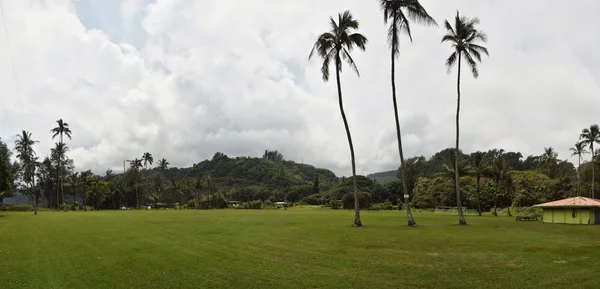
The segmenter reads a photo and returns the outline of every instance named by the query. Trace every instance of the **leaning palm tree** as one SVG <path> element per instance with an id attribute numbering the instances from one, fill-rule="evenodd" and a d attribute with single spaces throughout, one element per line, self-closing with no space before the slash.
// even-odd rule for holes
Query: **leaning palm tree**
<path id="1" fill-rule="evenodd" d="M 144 167 L 144 168 L 147 172 L 146 173 L 145 192 L 144 193 L 147 197 L 148 195 L 147 189 L 149 177 L 149 172 L 147 171 L 147 167 L 148 163 L 150 166 L 152 165 L 154 160 L 152 156 L 149 152 L 147 152 L 143 154 L 142 159 Z"/>
<path id="2" fill-rule="evenodd" d="M 572 148 L 570 148 L 571 153 L 572 152 L 571 156 L 578 156 L 577 178 L 578 179 L 577 190 L 577 196 L 580 196 L 581 192 L 580 191 L 580 185 L 581 187 L 580 180 L 580 168 L 581 164 L 582 156 L 589 153 L 585 148 L 585 143 L 578 141 L 580 142 L 576 142 Z"/>
<path id="3" fill-rule="evenodd" d="M 447 34 L 442 38 L 442 42 L 449 42 L 454 50 L 446 61 L 446 65 L 449 71 L 458 62 L 457 93 L 456 131 L 456 153 L 457 157 L 455 161 L 458 165 L 459 145 L 459 124 L 460 102 L 460 79 L 462 58 L 464 57 L 471 70 L 474 77 L 478 78 L 478 70 L 476 61 L 481 62 L 481 53 L 488 55 L 488 49 L 476 43 L 477 41 L 486 42 L 487 36 L 482 32 L 477 30 L 476 26 L 480 23 L 478 18 L 472 18 L 460 17 L 458 10 L 455 19 L 455 25 L 454 29 L 446 19 L 445 26 L 447 30 Z M 457 203 L 459 207 L 459 224 L 467 224 L 461 208 L 461 201 L 459 183 L 458 181 L 459 177 L 458 171 L 456 171 L 455 180 L 455 187 L 457 198 Z"/>
<path id="4" fill-rule="evenodd" d="M 59 137 L 59 143 L 63 145 L 63 135 L 66 135 L 70 140 L 72 132 L 69 127 L 69 124 L 65 122 L 61 119 L 60 119 L 56 121 L 58 125 L 50 131 L 52 134 L 52 139 Z M 59 207 L 58 198 L 59 194 L 58 190 L 60 189 L 61 196 L 64 196 L 64 192 L 62 176 L 63 171 L 62 170 L 61 161 L 59 158 L 58 167 L 58 176 L 59 184 L 57 184 L 57 210 Z"/>
<path id="5" fill-rule="evenodd" d="M 590 147 L 590 152 L 592 152 L 592 191 L 590 197 L 595 199 L 595 164 L 594 143 L 600 144 L 600 127 L 596 124 L 592 125 L 588 128 L 583 129 L 580 135 L 580 139 L 583 144 Z"/>
<path id="6" fill-rule="evenodd" d="M 418 0 L 379 0 L 380 6 L 384 14 L 384 23 L 386 24 L 391 21 L 388 31 L 388 40 L 391 52 L 391 76 L 392 94 L 399 154 L 401 164 L 400 169 L 400 174 L 402 178 L 403 190 L 408 195 L 408 187 L 405 180 L 405 161 L 403 151 L 400 126 L 397 105 L 395 81 L 395 59 L 399 54 L 399 37 L 400 32 L 405 31 L 412 43 L 412 37 L 409 19 L 418 22 L 429 25 L 438 25 L 435 21 L 427 12 Z M 417 226 L 410 209 L 409 200 L 405 200 L 408 223 L 409 226 Z"/>
<path id="7" fill-rule="evenodd" d="M 309 60 L 315 52 L 323 59 L 321 71 L 323 79 L 326 83 L 329 79 L 329 64 L 333 61 L 335 66 L 339 105 L 347 136 L 350 149 L 354 189 L 355 205 L 355 218 L 353 226 L 356 227 L 362 226 L 360 217 L 357 182 L 356 181 L 356 171 L 354 151 L 352 140 L 347 120 L 344 112 L 340 80 L 340 73 L 342 70 L 342 60 L 345 60 L 354 71 L 360 76 L 358 69 L 350 54 L 355 46 L 364 51 L 367 41 L 367 37 L 353 31 L 359 29 L 359 22 L 353 18 L 352 14 L 348 10 L 338 14 L 338 22 L 336 23 L 333 17 L 330 17 L 330 31 L 321 34 L 316 41 L 309 55 Z"/>
<path id="8" fill-rule="evenodd" d="M 480 191 L 480 182 L 481 178 L 487 175 L 488 171 L 488 164 L 485 152 L 478 151 L 472 154 L 472 164 L 468 168 L 470 174 L 476 178 L 477 191 L 478 215 L 482 216 L 481 206 Z"/>
<path id="9" fill-rule="evenodd" d="M 16 158 L 20 160 L 22 168 L 22 179 L 24 183 L 28 186 L 29 195 L 32 197 L 32 201 L 34 210 L 34 214 L 37 215 L 37 195 L 34 191 L 35 177 L 35 172 L 37 165 L 37 159 L 36 154 L 33 148 L 34 144 L 40 142 L 32 139 L 30 132 L 23 130 L 21 134 L 17 136 L 18 140 L 15 140 L 15 146 L 14 148 L 17 152 Z"/>

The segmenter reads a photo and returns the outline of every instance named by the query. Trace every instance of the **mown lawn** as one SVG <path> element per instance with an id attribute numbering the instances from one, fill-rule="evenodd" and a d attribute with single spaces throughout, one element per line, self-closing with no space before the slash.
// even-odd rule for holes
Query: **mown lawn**
<path id="1" fill-rule="evenodd" d="M 573 288 L 598 288 L 600 272 L 600 226 L 555 225 L 538 222 L 519 222 L 507 217 L 468 217 L 469 226 L 456 226 L 457 216 L 441 213 L 415 213 L 419 228 L 406 228 L 404 212 L 362 212 L 364 228 L 352 228 L 352 211 L 323 211 L 317 209 L 264 210 L 256 211 L 227 209 L 211 211 L 174 211 L 41 212 L 37 217 L 28 212 L 0 212 L 0 288 Z"/>

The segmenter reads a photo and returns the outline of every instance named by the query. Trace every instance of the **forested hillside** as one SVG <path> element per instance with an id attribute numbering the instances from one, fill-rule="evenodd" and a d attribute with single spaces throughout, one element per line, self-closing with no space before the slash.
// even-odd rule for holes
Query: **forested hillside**
<path id="1" fill-rule="evenodd" d="M 464 200 L 464 206 L 475 209 L 481 205 L 482 210 L 489 210 L 493 208 L 495 203 L 497 207 L 518 206 L 530 206 L 537 203 L 569 197 L 578 194 L 584 196 L 589 196 L 591 191 L 592 173 L 592 163 L 585 161 L 580 166 L 580 187 L 578 181 L 576 168 L 571 162 L 559 159 L 557 154 L 551 147 L 545 149 L 541 155 L 524 157 L 520 152 L 507 152 L 495 149 L 484 152 L 476 152 L 468 154 L 461 154 L 459 160 L 459 167 L 461 190 Z M 423 156 L 414 157 L 407 160 L 407 180 L 412 204 L 418 208 L 431 208 L 439 206 L 456 206 L 453 177 L 455 168 L 453 149 L 444 149 L 427 159 Z M 396 171 L 389 171 L 367 175 L 368 178 L 385 185 L 399 187 L 400 180 Z M 596 171 L 600 166 L 600 162 L 596 161 Z"/>

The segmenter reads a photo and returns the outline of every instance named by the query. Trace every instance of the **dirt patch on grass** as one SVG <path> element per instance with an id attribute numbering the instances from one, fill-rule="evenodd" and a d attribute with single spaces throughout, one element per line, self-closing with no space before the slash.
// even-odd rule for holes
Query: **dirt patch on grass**
<path id="1" fill-rule="evenodd" d="M 553 262 L 553 263 L 558 264 L 565 264 L 569 262 L 566 260 L 556 260 L 554 261 Z"/>

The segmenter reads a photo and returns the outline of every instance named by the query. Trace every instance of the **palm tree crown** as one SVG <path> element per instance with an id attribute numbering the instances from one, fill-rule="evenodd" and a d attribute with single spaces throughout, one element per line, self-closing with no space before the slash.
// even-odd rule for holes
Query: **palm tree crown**
<path id="1" fill-rule="evenodd" d="M 50 133 L 53 133 L 52 139 L 53 139 L 58 136 L 60 137 L 60 142 L 64 141 L 62 139 L 63 135 L 66 135 L 70 140 L 71 138 L 71 133 L 72 133 L 69 127 L 69 124 L 65 122 L 64 123 L 62 119 L 60 119 L 56 121 L 57 123 L 57 127 L 53 128 Z"/>
<path id="2" fill-rule="evenodd" d="M 143 167 L 141 159 L 135 158 L 134 160 L 130 162 L 130 168 L 136 170 Z"/>
<path id="3" fill-rule="evenodd" d="M 170 163 L 164 158 L 163 157 L 160 161 L 159 159 L 158 166 L 161 171 L 165 171 L 168 167 Z"/>
<path id="4" fill-rule="evenodd" d="M 357 30 L 359 27 L 359 22 L 355 20 L 349 10 L 342 13 L 338 13 L 338 23 L 330 16 L 330 24 L 331 28 L 329 32 L 326 32 L 320 35 L 314 45 L 309 55 L 309 60 L 315 51 L 323 60 L 323 64 L 321 69 L 322 77 L 326 83 L 329 79 L 329 63 L 334 60 L 337 71 L 342 72 L 342 59 L 346 61 L 356 73 L 360 76 L 358 69 L 354 61 L 350 55 L 355 46 L 364 51 L 367 41 L 366 37 L 358 33 L 352 33 L 352 30 Z"/>
<path id="5" fill-rule="evenodd" d="M 143 154 L 142 159 L 143 161 L 143 165 L 145 168 L 147 164 L 152 165 L 154 161 L 153 157 L 152 156 L 149 152 L 147 152 Z"/>
<path id="6" fill-rule="evenodd" d="M 379 0 L 381 10 L 383 11 L 384 17 L 384 23 L 387 24 L 389 19 L 391 22 L 388 32 L 388 41 L 392 50 L 392 53 L 395 57 L 399 52 L 399 33 L 404 31 L 412 42 L 412 34 L 409 20 L 419 23 L 427 25 L 437 26 L 436 21 L 430 16 L 422 5 L 416 0 Z"/>
<path id="7" fill-rule="evenodd" d="M 580 136 L 581 142 L 585 145 L 583 146 L 588 146 L 591 148 L 593 148 L 594 143 L 599 144 L 600 144 L 600 127 L 597 125 L 591 125 L 590 128 L 584 128 L 581 133 Z"/>
<path id="8" fill-rule="evenodd" d="M 585 147 L 587 145 L 582 141 L 578 141 L 580 142 L 576 142 L 573 147 L 569 149 L 572 153 L 571 156 L 578 156 L 579 159 L 581 159 L 584 154 L 589 154 L 589 150 L 588 152 Z"/>
<path id="9" fill-rule="evenodd" d="M 32 146 L 40 141 L 33 140 L 31 136 L 31 132 L 23 130 L 21 134 L 16 136 L 19 138 L 15 142 L 15 149 L 17 153 L 16 157 L 20 159 L 24 162 L 28 162 L 33 160 L 33 158 L 36 154 Z"/>
<path id="10" fill-rule="evenodd" d="M 442 42 L 450 42 L 455 51 L 450 55 L 446 61 L 446 65 L 449 71 L 457 61 L 460 61 L 462 56 L 464 56 L 468 65 L 471 69 L 473 75 L 476 79 L 479 75 L 476 60 L 481 63 L 481 53 L 485 54 L 489 56 L 488 49 L 476 43 L 477 41 L 486 42 L 487 38 L 486 34 L 476 29 L 476 27 L 479 23 L 479 18 L 472 18 L 460 17 L 457 10 L 454 29 L 446 19 L 445 23 L 445 27 L 448 33 L 442 38 Z"/>

